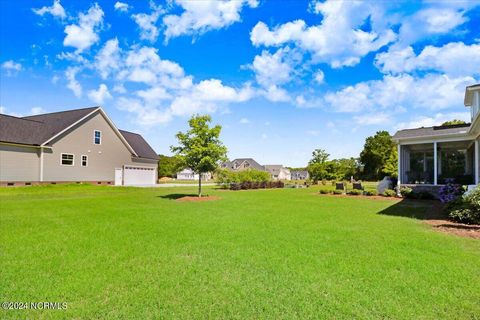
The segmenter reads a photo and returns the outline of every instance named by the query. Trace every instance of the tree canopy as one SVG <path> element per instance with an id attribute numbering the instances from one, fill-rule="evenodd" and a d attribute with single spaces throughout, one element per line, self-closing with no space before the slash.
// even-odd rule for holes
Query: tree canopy
<path id="1" fill-rule="evenodd" d="M 182 159 L 178 158 L 179 157 L 173 156 L 159 155 L 158 172 L 158 176 L 159 178 L 164 177 L 168 177 L 172 178 L 175 177 L 178 172 L 183 169 L 183 163 Z"/>
<path id="2" fill-rule="evenodd" d="M 307 169 L 312 180 L 317 181 L 325 179 L 328 180 L 341 180 L 348 179 L 356 174 L 358 165 L 356 158 L 342 159 L 336 159 L 330 160 L 328 159 L 330 155 L 323 149 L 315 149 L 312 153 L 312 158 L 309 162 Z"/>
<path id="3" fill-rule="evenodd" d="M 396 146 L 390 135 L 387 131 L 379 131 L 373 136 L 367 137 L 364 146 L 363 150 L 360 155 L 360 161 L 363 166 L 363 176 L 367 179 L 381 179 L 385 176 L 397 176 L 397 151 Z"/>
<path id="4" fill-rule="evenodd" d="M 186 132 L 177 132 L 176 137 L 180 146 L 171 146 L 171 150 L 175 153 L 178 158 L 182 160 L 184 167 L 189 168 L 199 175 L 199 181 L 198 196 L 201 197 L 201 177 L 203 173 L 212 172 L 218 167 L 219 162 L 226 160 L 227 149 L 220 140 L 221 125 L 216 125 L 210 128 L 211 117 L 207 115 L 193 115 L 189 121 L 189 125 L 190 129 Z"/>
<path id="5" fill-rule="evenodd" d="M 455 119 L 453 120 L 447 121 L 443 123 L 442 122 L 442 126 L 454 125 L 465 124 L 466 124 L 466 122 L 462 120 Z"/>

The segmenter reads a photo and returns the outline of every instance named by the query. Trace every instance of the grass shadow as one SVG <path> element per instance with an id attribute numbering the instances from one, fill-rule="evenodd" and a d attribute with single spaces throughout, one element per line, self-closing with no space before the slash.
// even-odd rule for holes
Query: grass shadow
<path id="1" fill-rule="evenodd" d="M 165 199 L 172 200 L 176 200 L 180 198 L 187 197 L 194 197 L 198 196 L 197 194 L 193 194 L 177 193 L 173 193 L 175 194 L 170 194 L 158 196 L 159 197 Z"/>
<path id="2" fill-rule="evenodd" d="M 388 215 L 393 216 L 406 217 L 413 218 L 421 220 L 431 220 L 446 219 L 446 216 L 443 212 L 443 205 L 440 201 L 434 200 L 420 200 L 404 199 L 378 212 L 378 214 Z"/>

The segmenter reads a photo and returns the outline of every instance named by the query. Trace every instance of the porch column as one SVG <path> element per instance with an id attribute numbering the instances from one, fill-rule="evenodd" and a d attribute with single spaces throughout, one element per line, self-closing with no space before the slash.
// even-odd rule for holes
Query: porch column
<path id="1" fill-rule="evenodd" d="M 402 173 L 401 165 L 402 161 L 401 145 L 399 143 L 397 146 L 397 150 L 398 160 L 397 158 L 398 164 L 398 169 L 397 167 L 398 172 L 398 176 L 397 185 L 399 186 L 401 185 Z"/>
<path id="2" fill-rule="evenodd" d="M 437 181 L 438 165 L 437 160 L 438 162 L 437 155 L 437 142 L 432 143 L 434 144 L 434 185 L 437 185 Z"/>
<path id="3" fill-rule="evenodd" d="M 475 166 L 474 170 L 475 176 L 475 184 L 478 185 L 480 181 L 479 180 L 479 144 L 478 139 L 479 138 L 475 139 L 475 143 L 474 158 L 474 162 Z"/>

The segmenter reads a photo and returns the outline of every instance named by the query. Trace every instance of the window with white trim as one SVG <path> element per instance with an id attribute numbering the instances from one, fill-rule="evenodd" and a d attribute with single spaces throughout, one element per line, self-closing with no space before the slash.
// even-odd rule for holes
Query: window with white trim
<path id="1" fill-rule="evenodd" d="M 82 155 L 81 158 L 81 166 L 83 167 L 87 167 L 88 165 L 88 156 L 86 155 Z"/>
<path id="2" fill-rule="evenodd" d="M 74 164 L 74 155 L 72 154 L 62 153 L 61 156 L 61 165 L 69 166 L 73 166 Z"/>
<path id="3" fill-rule="evenodd" d="M 97 130 L 95 130 L 94 133 L 94 144 L 99 145 L 101 144 L 101 131 Z"/>

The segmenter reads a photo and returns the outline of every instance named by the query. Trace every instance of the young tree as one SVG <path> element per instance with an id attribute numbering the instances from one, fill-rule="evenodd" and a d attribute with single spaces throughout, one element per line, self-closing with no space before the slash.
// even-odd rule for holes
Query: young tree
<path id="1" fill-rule="evenodd" d="M 171 150 L 183 161 L 185 167 L 189 168 L 195 173 L 199 175 L 198 197 L 201 197 L 202 193 L 201 178 L 203 173 L 212 172 L 218 167 L 218 163 L 226 160 L 227 149 L 219 139 L 221 130 L 221 126 L 217 125 L 211 128 L 208 126 L 211 121 L 211 117 L 207 115 L 194 115 L 189 121 L 189 125 L 190 129 L 186 132 L 177 132 L 176 137 L 180 146 L 171 146 Z"/>
<path id="2" fill-rule="evenodd" d="M 397 152 L 395 144 L 390 135 L 387 131 L 378 131 L 375 135 L 367 138 L 365 142 L 364 148 L 360 155 L 360 161 L 364 166 L 364 174 L 367 179 L 380 179 L 389 173 L 384 172 L 384 169 L 387 163 L 392 164 L 394 158 L 391 154 Z M 391 173 L 391 167 L 387 170 Z"/>

